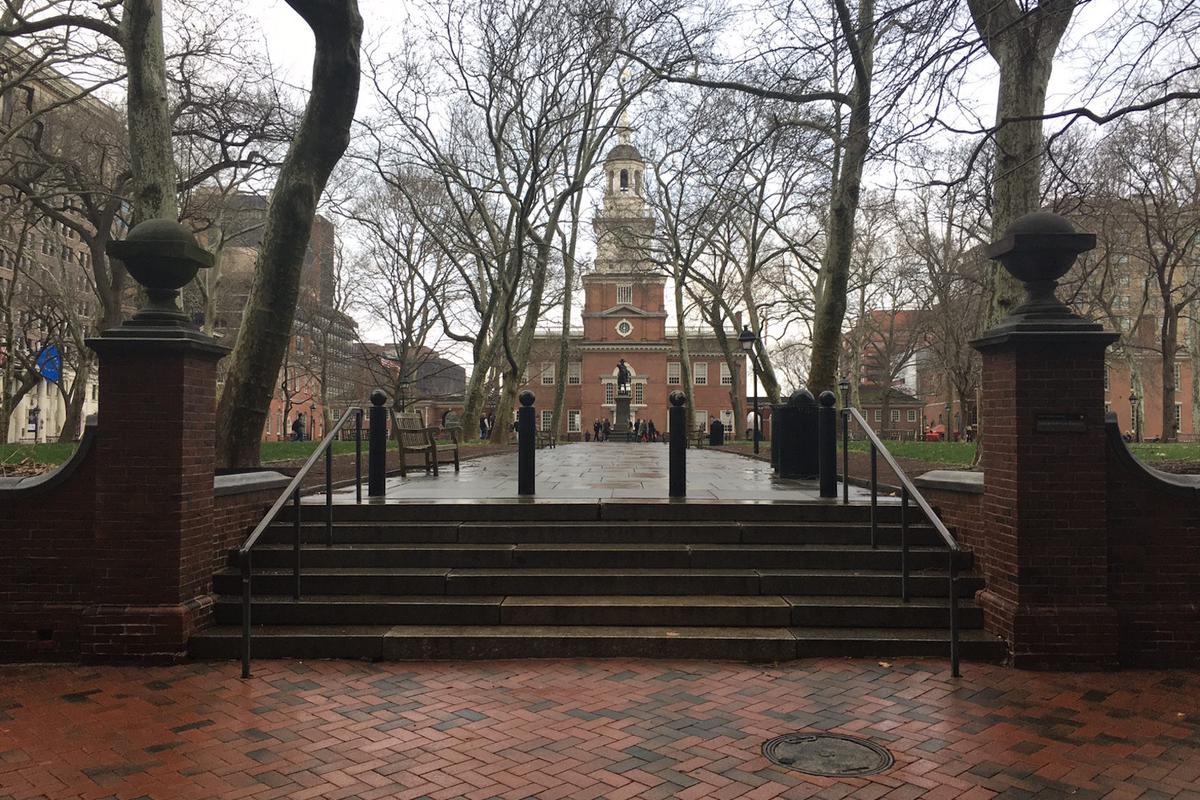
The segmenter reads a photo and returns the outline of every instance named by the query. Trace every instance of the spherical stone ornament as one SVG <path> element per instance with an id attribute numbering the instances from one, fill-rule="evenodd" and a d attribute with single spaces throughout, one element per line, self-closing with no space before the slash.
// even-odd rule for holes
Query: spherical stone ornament
<path id="1" fill-rule="evenodd" d="M 375 406 L 383 406 L 387 400 L 387 394 L 381 389 L 376 388 L 370 395 L 370 401 Z"/>
<path id="2" fill-rule="evenodd" d="M 1047 212 L 1035 212 L 1022 216 L 1012 223 L 1000 240 L 986 249 L 987 258 L 999 261 L 1009 273 L 1022 282 L 1026 291 L 1026 297 L 1022 305 L 1013 311 L 1014 316 L 1035 314 L 1057 316 L 1074 316 L 1055 296 L 1057 281 L 1067 273 L 1079 255 L 1095 247 L 1096 235 L 1077 232 L 1069 220 L 1059 215 Z"/>
<path id="3" fill-rule="evenodd" d="M 802 387 L 792 394 L 786 404 L 791 407 L 816 407 L 816 401 L 811 392 Z"/>
<path id="4" fill-rule="evenodd" d="M 527 389 L 520 392 L 518 399 L 521 406 L 526 407 L 531 407 L 534 405 L 536 398 L 534 393 L 530 390 Z"/>
<path id="5" fill-rule="evenodd" d="M 834 407 L 836 404 L 836 397 L 832 391 L 826 390 L 821 392 L 818 399 L 820 404 L 825 407 L 830 408 Z"/>
<path id="6" fill-rule="evenodd" d="M 674 390 L 669 394 L 668 398 L 671 405 L 675 407 L 681 407 L 685 405 L 686 401 L 686 394 L 680 390 Z"/>
<path id="7" fill-rule="evenodd" d="M 214 256 L 199 245 L 193 235 L 186 227 L 171 219 L 151 219 L 140 223 L 131 230 L 124 240 L 110 241 L 106 246 L 106 253 L 124 264 L 130 275 L 145 288 L 150 303 L 136 315 L 151 321 L 166 322 L 172 324 L 187 321 L 177 303 L 179 290 L 194 279 L 199 269 L 212 267 L 215 262 Z"/>

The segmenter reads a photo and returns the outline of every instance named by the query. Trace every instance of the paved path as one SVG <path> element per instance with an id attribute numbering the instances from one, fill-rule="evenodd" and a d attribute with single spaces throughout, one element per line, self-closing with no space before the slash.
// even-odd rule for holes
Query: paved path
<path id="1" fill-rule="evenodd" d="M 636 499 L 669 498 L 669 447 L 658 443 L 609 443 L 566 444 L 536 452 L 536 495 L 538 499 Z M 768 463 L 725 452 L 703 449 L 690 449 L 687 454 L 687 494 L 689 499 L 714 500 L 755 500 L 801 502 L 820 502 L 817 482 L 776 479 Z M 439 477 L 426 476 L 421 468 L 406 478 L 393 477 L 387 481 L 386 500 L 517 498 L 517 454 L 513 452 L 463 461 L 459 474 L 443 465 Z M 353 488 L 334 493 L 337 502 L 354 502 Z M 866 502 L 870 495 L 864 490 L 852 486 L 852 500 Z M 310 497 L 308 502 L 324 502 L 322 495 Z"/>
<path id="2" fill-rule="evenodd" d="M 0 796 L 3 800 L 99 798 L 154 800 L 449 798 L 669 798 L 710 800 L 788 798 L 1144 798 L 1200 798 L 1200 672 L 1128 672 L 1102 674 L 1029 673 L 970 663 L 962 680 L 951 680 L 938 662 L 817 660 L 770 667 L 716 663 L 615 661 L 439 663 L 255 662 L 256 678 L 242 682 L 233 663 L 150 668 L 32 666 L 0 668 Z M 897 765 L 878 776 L 837 780 L 809 777 L 770 764 L 759 753 L 764 740 L 803 728 L 865 736 L 893 751 Z"/>

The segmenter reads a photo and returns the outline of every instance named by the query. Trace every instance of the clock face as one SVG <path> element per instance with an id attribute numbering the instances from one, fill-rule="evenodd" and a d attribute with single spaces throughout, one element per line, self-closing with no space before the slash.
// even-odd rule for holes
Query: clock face
<path id="1" fill-rule="evenodd" d="M 628 320 L 622 319 L 616 326 L 616 332 L 623 337 L 627 337 L 633 332 L 633 325 Z"/>

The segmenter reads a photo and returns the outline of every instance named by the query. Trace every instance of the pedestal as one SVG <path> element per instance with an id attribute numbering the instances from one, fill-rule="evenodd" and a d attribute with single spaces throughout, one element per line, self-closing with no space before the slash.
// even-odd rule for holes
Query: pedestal
<path id="1" fill-rule="evenodd" d="M 631 400 L 628 395 L 624 395 L 616 397 L 615 404 L 615 419 L 612 434 L 613 439 L 619 439 L 628 440 L 630 436 L 631 426 L 631 412 L 630 408 Z"/>
<path id="2" fill-rule="evenodd" d="M 1095 325 L 1076 325 L 1074 330 L 1026 325 L 1016 329 L 997 329 L 972 343 L 983 355 L 982 419 L 985 484 L 981 518 L 987 542 L 979 555 L 987 573 L 987 588 L 979 596 L 988 628 L 1011 642 L 1015 666 L 1038 668 L 1109 668 L 1117 665 L 1117 614 L 1108 604 L 1108 568 L 1104 394 L 1104 352 L 1117 337 Z"/>
<path id="3" fill-rule="evenodd" d="M 79 648 L 83 659 L 175 660 L 183 656 L 189 634 L 211 613 L 211 579 L 215 560 L 212 532 L 214 464 L 216 364 L 229 351 L 195 330 L 142 328 L 126 325 L 87 342 L 99 357 L 99 409 L 96 446 L 94 604 L 84 611 Z"/>

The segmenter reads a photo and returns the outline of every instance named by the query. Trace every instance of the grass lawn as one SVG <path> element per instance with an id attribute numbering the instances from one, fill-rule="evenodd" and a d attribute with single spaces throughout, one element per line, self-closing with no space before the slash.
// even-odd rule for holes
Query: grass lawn
<path id="1" fill-rule="evenodd" d="M 35 463 L 57 465 L 67 460 L 76 448 L 75 443 L 52 443 L 48 444 L 0 444 L 0 464 L 14 465 L 27 460 Z"/>

